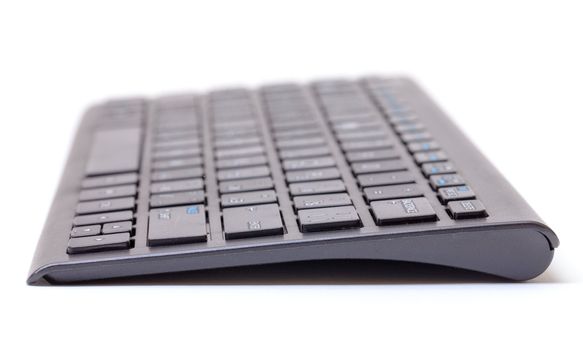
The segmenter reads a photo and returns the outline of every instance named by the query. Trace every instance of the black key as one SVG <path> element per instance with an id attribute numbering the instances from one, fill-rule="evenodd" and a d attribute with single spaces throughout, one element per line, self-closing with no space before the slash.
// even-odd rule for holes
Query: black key
<path id="1" fill-rule="evenodd" d="M 345 152 L 354 151 L 364 150 L 379 149 L 384 149 L 393 147 L 393 142 L 385 139 L 381 139 L 379 140 L 352 141 L 346 142 L 341 143 L 342 148 Z"/>
<path id="2" fill-rule="evenodd" d="M 224 159 L 229 158 L 244 157 L 258 155 L 263 154 L 264 150 L 263 146 L 249 146 L 247 147 L 234 148 L 222 149 L 216 149 L 215 154 L 217 159 Z"/>
<path id="3" fill-rule="evenodd" d="M 249 206 L 245 207 L 227 208 L 223 210 L 223 217 L 225 237 L 229 239 L 243 238 L 270 235 L 274 235 L 283 234 L 283 226 L 279 210 L 277 204 L 265 204 L 267 205 Z"/>
<path id="4" fill-rule="evenodd" d="M 78 226 L 73 228 L 71 232 L 70 237 L 81 237 L 99 235 L 101 232 L 101 225 L 90 225 L 88 226 Z"/>
<path id="5" fill-rule="evenodd" d="M 78 203 L 76 210 L 76 214 L 84 214 L 106 212 L 123 210 L 128 209 L 133 209 L 135 205 L 135 201 L 134 197 L 121 197 L 123 198 L 107 199 L 92 201 L 82 202 Z"/>
<path id="6" fill-rule="evenodd" d="M 438 195 L 442 203 L 446 203 L 450 201 L 457 200 L 466 200 L 475 198 L 475 194 L 469 186 L 464 185 L 462 186 L 446 187 L 438 189 Z"/>
<path id="7" fill-rule="evenodd" d="M 328 193 L 343 192 L 347 189 L 344 184 L 341 180 L 331 180 L 327 181 L 317 181 L 313 182 L 293 183 L 289 185 L 289 189 L 292 196 Z"/>
<path id="8" fill-rule="evenodd" d="M 263 177 L 265 178 L 260 178 L 244 180 L 224 181 L 219 184 L 219 191 L 221 194 L 238 192 L 242 192 L 259 190 L 272 189 L 273 187 L 273 180 L 269 177 Z"/>
<path id="9" fill-rule="evenodd" d="M 150 198 L 150 207 L 154 208 L 159 207 L 172 206 L 192 204 L 197 204 L 204 203 L 205 199 L 204 191 L 189 191 L 185 192 L 166 193 L 153 195 Z"/>
<path id="10" fill-rule="evenodd" d="M 166 170 L 154 171 L 151 176 L 151 180 L 155 182 L 155 181 L 159 181 L 178 180 L 199 177 L 203 177 L 203 169 L 200 167 L 194 167 L 192 168 L 186 168 L 180 169 Z"/>
<path id="11" fill-rule="evenodd" d="M 189 148 L 196 147 L 200 146 L 201 140 L 197 137 L 193 138 L 174 140 L 166 140 L 155 142 L 153 148 L 156 151 L 168 150 L 184 148 Z"/>
<path id="12" fill-rule="evenodd" d="M 91 175 L 112 174 L 126 172 L 134 172 L 139 170 L 141 130 L 138 126 L 131 128 L 98 130 L 94 135 L 92 147 L 88 159 L 86 169 L 86 174 Z"/>
<path id="13" fill-rule="evenodd" d="M 94 189 L 90 189 L 82 190 L 79 197 L 81 201 L 95 200 L 122 197 L 135 196 L 137 189 L 136 185 L 131 185 L 115 186 L 98 188 Z"/>
<path id="14" fill-rule="evenodd" d="M 301 130 L 289 130 L 275 131 L 274 134 L 275 138 L 279 140 L 281 139 L 298 138 L 296 137 L 316 136 L 321 135 L 321 131 L 317 129 L 311 129 L 305 130 L 299 129 Z"/>
<path id="15" fill-rule="evenodd" d="M 205 209 L 203 205 L 192 205 L 190 206 L 185 206 L 157 209 L 150 210 L 149 217 L 148 245 L 153 246 L 177 244 L 182 244 L 207 241 Z"/>
<path id="16" fill-rule="evenodd" d="M 479 200 L 464 200 L 462 201 L 452 201 L 447 204 L 447 209 L 453 219 L 463 219 L 484 217 L 488 216 L 488 215 L 484 206 Z"/>
<path id="17" fill-rule="evenodd" d="M 161 170 L 181 168 L 191 167 L 196 166 L 200 166 L 202 163 L 202 157 L 190 157 L 188 158 L 175 159 L 167 160 L 160 160 L 153 162 L 152 167 L 155 170 Z"/>
<path id="18" fill-rule="evenodd" d="M 383 149 L 379 150 L 361 151 L 346 152 L 346 158 L 350 163 L 354 162 L 365 161 L 386 160 L 391 159 L 396 159 L 400 158 L 400 154 L 396 150 L 390 149 Z"/>
<path id="19" fill-rule="evenodd" d="M 282 166 L 285 171 L 297 170 L 312 169 L 316 168 L 331 167 L 335 165 L 335 160 L 331 157 L 320 157 L 316 158 L 297 159 L 289 160 L 284 160 Z"/>
<path id="20" fill-rule="evenodd" d="M 392 185 L 412 183 L 415 182 L 415 178 L 410 172 L 406 171 L 397 171 L 395 172 L 391 172 L 379 173 L 360 175 L 357 178 L 359 183 L 361 187 L 365 187 L 387 185 Z"/>
<path id="21" fill-rule="evenodd" d="M 234 169 L 219 170 L 217 173 L 217 177 L 219 181 L 233 180 L 263 177 L 270 175 L 270 169 L 266 166 L 256 166 L 258 167 L 253 167 Z"/>
<path id="22" fill-rule="evenodd" d="M 98 224 L 106 223 L 111 222 L 131 220 L 133 219 L 133 212 L 129 210 L 125 211 L 121 211 L 96 214 L 84 215 L 76 216 L 73 220 L 73 226 L 80 226 Z"/>
<path id="23" fill-rule="evenodd" d="M 419 122 L 415 122 L 417 123 L 411 123 L 396 125 L 394 128 L 396 132 L 400 134 L 411 133 L 417 133 L 422 131 L 425 130 L 425 126 L 421 123 Z"/>
<path id="24" fill-rule="evenodd" d="M 227 138 L 215 140 L 214 145 L 215 147 L 220 148 L 237 147 L 254 145 L 252 146 L 261 145 L 261 138 L 255 136 L 250 137 L 238 138 Z"/>
<path id="25" fill-rule="evenodd" d="M 197 190 L 201 190 L 204 185 L 203 180 L 197 177 L 196 179 L 169 181 L 152 183 L 151 185 L 150 192 L 153 194 L 173 192 L 179 192 Z"/>
<path id="26" fill-rule="evenodd" d="M 435 151 L 440 149 L 440 147 L 438 143 L 434 141 L 430 141 L 426 142 L 411 142 L 407 144 L 408 151 L 412 153 L 424 151 Z"/>
<path id="27" fill-rule="evenodd" d="M 295 149 L 291 149 L 281 150 L 279 153 L 280 158 L 283 160 L 297 158 L 305 158 L 323 156 L 330 154 L 330 150 L 326 145 L 321 147 L 309 148 Z"/>
<path id="28" fill-rule="evenodd" d="M 130 234 L 128 232 L 114 234 L 104 235 L 73 238 L 69 240 L 67 252 L 69 254 L 96 252 L 121 249 L 128 249 L 130 246 Z"/>
<path id="29" fill-rule="evenodd" d="M 413 154 L 415 160 L 417 164 L 446 161 L 448 157 L 447 156 L 444 151 L 436 151 L 434 152 L 418 152 Z"/>
<path id="30" fill-rule="evenodd" d="M 385 160 L 387 161 L 364 162 L 354 163 L 351 165 L 353 172 L 357 175 L 369 173 L 384 172 L 397 171 L 406 170 L 407 166 L 400 160 Z"/>
<path id="31" fill-rule="evenodd" d="M 377 118 L 369 120 L 349 121 L 344 121 L 335 123 L 331 126 L 336 132 L 349 131 L 363 130 L 368 129 L 381 129 L 385 127 L 384 123 L 379 121 Z"/>
<path id="32" fill-rule="evenodd" d="M 435 190 L 442 187 L 455 186 L 464 185 L 465 181 L 462 177 L 456 174 L 445 174 L 443 175 L 432 175 L 429 179 L 431 187 Z"/>
<path id="33" fill-rule="evenodd" d="M 152 156 L 153 160 L 158 160 L 176 158 L 182 158 L 194 156 L 199 156 L 201 153 L 201 149 L 197 147 L 191 147 L 189 148 L 183 148 L 167 150 L 163 150 L 155 151 Z"/>
<path id="34" fill-rule="evenodd" d="M 446 174 L 455 173 L 456 169 L 451 162 L 440 162 L 438 163 L 431 163 L 423 164 L 422 167 L 422 171 L 425 176 L 428 177 L 432 175 Z"/>
<path id="35" fill-rule="evenodd" d="M 104 234 L 110 234 L 124 232 L 131 232 L 132 228 L 132 224 L 133 225 L 131 221 L 123 221 L 121 222 L 107 223 L 103 225 L 102 232 Z"/>
<path id="36" fill-rule="evenodd" d="M 298 215 L 301 232 L 308 232 L 337 229 L 346 229 L 360 227 L 361 225 L 360 219 L 354 207 L 350 205 L 350 206 L 333 207 L 327 208 L 309 209 L 299 210 Z"/>
<path id="37" fill-rule="evenodd" d="M 414 184 L 406 184 L 404 185 L 397 185 L 374 187 L 369 187 L 364 189 L 364 193 L 366 198 L 368 202 L 371 202 L 377 200 L 402 198 L 419 197 L 423 196 L 423 191 Z"/>
<path id="38" fill-rule="evenodd" d="M 350 205 L 353 203 L 347 193 L 338 193 L 336 194 L 322 194 L 318 195 L 298 196 L 294 197 L 294 205 L 297 210 L 304 209 L 308 209 L 328 207 L 343 206 Z"/>
<path id="39" fill-rule="evenodd" d="M 255 166 L 260 165 L 267 164 L 267 158 L 263 155 L 258 155 L 260 156 L 244 157 L 240 158 L 222 159 L 215 162 L 217 169 L 240 168 L 238 167 Z"/>
<path id="40" fill-rule="evenodd" d="M 435 212 L 427 199 L 422 197 L 420 198 L 415 198 L 388 200 L 376 201 L 371 202 L 371 208 L 375 217 L 377 225 L 409 223 L 424 221 L 434 221 L 438 219 Z"/>
<path id="41" fill-rule="evenodd" d="M 226 194 L 221 196 L 221 206 L 224 208 L 229 207 L 249 205 L 254 205 L 271 203 L 275 203 L 277 199 L 275 191 L 271 190 L 264 190 L 266 191 L 242 192 L 244 193 Z"/>
<path id="42" fill-rule="evenodd" d="M 296 171 L 291 171 L 286 173 L 286 179 L 288 183 L 298 182 L 302 182 L 320 180 L 324 180 L 335 179 L 340 178 L 340 173 L 337 168 L 333 167 L 329 167 L 331 168 L 316 169 Z"/>
<path id="43" fill-rule="evenodd" d="M 317 146 L 325 145 L 326 143 L 323 137 L 313 137 L 309 138 L 303 137 L 301 138 L 280 140 L 276 141 L 276 144 L 279 149 L 302 148 Z"/>
<path id="44" fill-rule="evenodd" d="M 385 139 L 389 137 L 388 132 L 384 129 L 373 129 L 371 130 L 366 130 L 343 132 L 338 132 L 336 135 L 337 139 L 342 142 L 352 141 L 359 140 L 366 140 L 383 138 Z"/>
<path id="45" fill-rule="evenodd" d="M 86 189 L 99 187 L 116 186 L 118 185 L 133 184 L 137 183 L 138 179 L 138 173 L 126 173 L 124 174 L 113 175 L 99 176 L 86 178 L 82 181 L 81 188 Z"/>
<path id="46" fill-rule="evenodd" d="M 412 133 L 402 134 L 401 137 L 402 141 L 406 143 L 412 142 L 431 141 L 433 137 L 427 132 L 420 132 L 416 133 Z"/>

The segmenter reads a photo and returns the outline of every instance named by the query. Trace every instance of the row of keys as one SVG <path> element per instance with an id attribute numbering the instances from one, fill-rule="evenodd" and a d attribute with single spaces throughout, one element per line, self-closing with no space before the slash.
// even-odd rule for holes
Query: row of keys
<path id="1" fill-rule="evenodd" d="M 131 248 L 132 243 L 134 216 L 136 202 L 139 164 L 140 160 L 142 120 L 146 109 L 142 100 L 129 100 L 127 101 L 113 101 L 102 107 L 103 114 L 93 139 L 86 168 L 86 176 L 81 183 L 81 189 L 68 244 L 67 253 L 72 254 Z M 110 156 L 115 153 L 115 157 Z"/>
<path id="2" fill-rule="evenodd" d="M 339 81 L 316 86 L 316 91 L 322 103 L 329 123 L 354 174 L 357 178 L 365 200 L 369 205 L 377 225 L 384 225 L 436 220 L 437 216 L 421 190 L 415 183 L 415 178 L 401 158 L 400 154 L 394 149 L 394 138 L 393 134 L 372 102 L 360 87 L 355 83 Z M 355 151 L 355 143 L 359 148 Z"/>
<path id="3" fill-rule="evenodd" d="M 428 180 L 432 189 L 437 192 L 437 196 L 453 219 L 460 219 L 486 217 L 487 213 L 482 203 L 477 199 L 473 190 L 459 174 L 447 155 L 427 130 L 425 126 L 407 105 L 398 95 L 388 82 L 381 80 L 367 81 L 367 86 L 373 97 L 387 117 L 394 130 L 411 154 L 414 160 Z"/>
<path id="4" fill-rule="evenodd" d="M 361 221 L 351 201 L 326 138 L 322 132 L 320 123 L 302 89 L 295 85 L 279 85 L 262 89 L 267 114 L 272 132 L 273 138 L 289 190 L 296 212 L 300 231 L 307 232 L 341 229 L 356 228 L 361 226 Z M 361 140 L 346 138 L 346 146 L 358 150 Z"/>

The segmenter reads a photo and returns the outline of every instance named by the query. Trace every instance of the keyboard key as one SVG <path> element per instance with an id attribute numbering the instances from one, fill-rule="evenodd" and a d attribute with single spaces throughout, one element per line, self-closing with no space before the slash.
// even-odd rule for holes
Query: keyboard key
<path id="1" fill-rule="evenodd" d="M 446 187 L 438 189 L 438 193 L 439 199 L 443 202 L 441 203 L 446 203 L 453 200 L 464 200 L 471 199 L 475 198 L 475 194 L 472 189 L 468 186 L 462 186 Z"/>
<path id="2" fill-rule="evenodd" d="M 346 152 L 346 158 L 350 163 L 354 162 L 365 161 L 371 161 L 382 160 L 397 159 L 401 157 L 398 151 L 390 149 L 383 149 L 381 150 L 364 151 Z"/>
<path id="3" fill-rule="evenodd" d="M 442 187 L 454 186 L 463 185 L 465 184 L 465 180 L 460 176 L 456 174 L 446 174 L 442 175 L 432 175 L 429 179 L 431 187 L 435 190 Z"/>
<path id="4" fill-rule="evenodd" d="M 361 187 L 365 187 L 387 185 L 392 185 L 412 183 L 415 182 L 415 178 L 410 172 L 406 171 L 398 171 L 394 172 L 389 172 L 360 175 L 357 178 L 359 183 Z"/>
<path id="5" fill-rule="evenodd" d="M 119 185 L 134 184 L 138 182 L 138 173 L 126 173 L 124 174 L 115 175 L 99 176 L 86 178 L 82 181 L 81 188 L 86 189 L 100 187 L 107 187 Z"/>
<path id="6" fill-rule="evenodd" d="M 202 242 L 207 240 L 205 207 L 201 205 L 192 205 L 190 206 L 185 206 L 157 209 L 150 210 L 149 217 L 148 245 L 153 246 Z"/>
<path id="7" fill-rule="evenodd" d="M 330 154 L 330 150 L 326 145 L 321 147 L 309 148 L 295 149 L 291 149 L 281 150 L 279 153 L 280 158 L 283 160 L 287 159 L 300 158 L 305 158 L 323 156 Z"/>
<path id="8" fill-rule="evenodd" d="M 156 142 L 154 143 L 153 148 L 156 151 L 168 150 L 175 149 L 184 148 L 199 147 L 202 141 L 198 138 L 188 138 L 190 139 L 176 140 L 167 140 Z"/>
<path id="9" fill-rule="evenodd" d="M 370 203 L 377 225 L 409 223 L 424 221 L 434 221 L 438 219 L 435 212 L 427 199 L 422 197 L 420 198 L 415 198 L 375 201 Z"/>
<path id="10" fill-rule="evenodd" d="M 327 193 L 342 192 L 346 190 L 344 183 L 340 180 L 331 180 L 327 181 L 318 181 L 312 182 L 294 183 L 290 184 L 289 189 L 292 196 Z"/>
<path id="11" fill-rule="evenodd" d="M 357 175 L 371 173 L 397 171 L 407 170 L 405 163 L 400 160 L 388 160 L 386 161 L 364 162 L 354 163 L 351 165 L 353 172 Z"/>
<path id="12" fill-rule="evenodd" d="M 402 141 L 406 143 L 413 142 L 431 141 L 434 138 L 427 132 L 421 132 L 417 133 L 412 133 L 402 134 L 401 137 Z"/>
<path id="13" fill-rule="evenodd" d="M 226 194 L 221 196 L 221 206 L 224 208 L 229 207 L 249 205 L 255 205 L 262 204 L 273 203 L 277 201 L 276 193 L 272 190 L 268 190 L 264 191 L 245 192 L 233 194 Z"/>
<path id="14" fill-rule="evenodd" d="M 184 168 L 196 166 L 200 166 L 202 163 L 202 157 L 190 157 L 188 158 L 175 159 L 165 160 L 160 160 L 153 162 L 152 167 L 153 170 L 164 170 L 169 169 Z"/>
<path id="15" fill-rule="evenodd" d="M 197 147 L 190 147 L 188 148 L 182 148 L 166 150 L 162 150 L 154 151 L 152 157 L 154 160 L 158 160 L 174 158 L 181 158 L 193 156 L 199 156 L 201 153 L 201 149 Z"/>
<path id="16" fill-rule="evenodd" d="M 87 162 L 86 171 L 86 175 L 97 175 L 112 174 L 126 172 L 134 172 L 139 170 L 140 156 L 141 130 L 138 126 L 133 128 L 110 129 L 96 131 L 93 137 L 93 142 Z"/>
<path id="17" fill-rule="evenodd" d="M 293 170 L 313 169 L 316 168 L 331 167 L 335 165 L 335 160 L 331 157 L 321 157 L 317 158 L 300 159 L 288 160 L 284 160 L 282 165 L 284 170 L 288 171 Z"/>
<path id="18" fill-rule="evenodd" d="M 353 141 L 345 142 L 341 143 L 342 148 L 345 152 L 354 151 L 364 150 L 377 149 L 382 149 L 389 148 L 393 147 L 393 142 L 385 139 L 379 140 L 373 140 L 357 141 Z"/>
<path id="19" fill-rule="evenodd" d="M 351 200 L 347 193 L 338 193 L 334 194 L 325 194 L 302 196 L 298 196 L 294 197 L 294 205 L 297 210 L 303 209 L 307 209 L 329 207 L 344 206 L 353 204 Z"/>
<path id="20" fill-rule="evenodd" d="M 127 185 L 106 187 L 91 189 L 81 190 L 79 198 L 81 201 L 85 201 L 114 198 L 121 197 L 135 196 L 137 189 L 136 185 Z"/>
<path id="21" fill-rule="evenodd" d="M 108 234 L 124 232 L 131 232 L 132 230 L 132 225 L 133 225 L 131 221 L 125 221 L 121 222 L 107 223 L 103 225 L 102 232 L 104 234 Z"/>
<path id="22" fill-rule="evenodd" d="M 295 171 L 291 171 L 286 173 L 286 179 L 288 183 L 321 180 L 337 179 L 340 178 L 340 173 L 337 168 L 333 167 L 328 168 L 318 169 Z"/>
<path id="23" fill-rule="evenodd" d="M 455 173 L 456 169 L 452 163 L 448 162 L 440 162 L 438 163 L 431 163 L 423 164 L 422 167 L 422 171 L 425 176 L 428 177 L 432 175 L 446 174 Z"/>
<path id="24" fill-rule="evenodd" d="M 267 158 L 263 154 L 258 156 L 246 157 L 226 159 L 217 160 L 215 163 L 217 169 L 222 170 L 220 169 L 236 168 L 250 166 L 255 166 L 260 165 L 267 164 Z"/>
<path id="25" fill-rule="evenodd" d="M 73 220 L 73 226 L 82 226 L 89 225 L 106 223 L 111 222 L 131 220 L 133 219 L 133 212 L 128 210 L 127 211 L 123 211 L 103 213 L 97 214 L 84 215 L 76 216 Z"/>
<path id="26" fill-rule="evenodd" d="M 394 130 L 398 133 L 400 134 L 422 132 L 425 128 L 425 127 L 422 123 L 418 122 L 414 122 L 416 123 L 412 123 L 395 125 Z"/>
<path id="27" fill-rule="evenodd" d="M 71 232 L 70 237 L 81 237 L 99 235 L 101 232 L 101 225 L 90 225 L 88 226 L 78 226 L 73 228 Z"/>
<path id="28" fill-rule="evenodd" d="M 135 201 L 134 197 L 124 197 L 122 198 L 108 199 L 102 200 L 82 202 L 78 203 L 76 210 L 76 214 L 84 214 L 104 212 L 124 210 L 127 209 L 133 209 L 135 205 Z"/>
<path id="29" fill-rule="evenodd" d="M 425 163 L 436 162 L 446 161 L 448 158 L 444 151 L 436 151 L 434 152 L 418 152 L 413 154 L 415 160 L 417 164 L 421 164 Z"/>
<path id="30" fill-rule="evenodd" d="M 68 254 L 73 254 L 95 252 L 122 249 L 128 249 L 130 246 L 130 234 L 128 232 L 114 234 L 72 238 L 69 241 L 67 251 Z"/>
<path id="31" fill-rule="evenodd" d="M 222 170 L 217 171 L 217 177 L 219 181 L 232 180 L 244 179 L 251 178 L 264 177 L 270 175 L 270 169 L 266 166 L 258 166 L 256 167 L 252 167 L 236 169 Z"/>
<path id="32" fill-rule="evenodd" d="M 397 185 L 374 187 L 369 187 L 364 189 L 364 194 L 368 202 L 371 202 L 376 200 L 391 199 L 404 198 L 415 197 L 419 197 L 423 196 L 423 192 L 419 187 L 414 184 L 407 184 L 405 185 Z"/>
<path id="33" fill-rule="evenodd" d="M 464 219 L 486 217 L 488 215 L 484 206 L 479 200 L 465 200 L 461 201 L 452 201 L 447 204 L 447 209 L 453 219 L 457 220 L 460 219 Z"/>
<path id="34" fill-rule="evenodd" d="M 168 170 L 158 171 L 154 171 L 151 176 L 151 181 L 158 181 L 179 180 L 191 178 L 200 177 L 204 176 L 203 175 L 203 169 L 200 167 L 194 167 L 192 168 L 188 168 Z"/>
<path id="35" fill-rule="evenodd" d="M 276 141 L 276 144 L 279 149 L 302 148 L 317 146 L 325 145 L 326 143 L 323 137 L 314 137 L 308 138 L 302 137 L 304 138 L 288 139 L 280 140 Z"/>
<path id="36" fill-rule="evenodd" d="M 245 146 L 252 146 L 250 145 L 256 146 L 261 144 L 261 138 L 256 136 L 250 137 L 231 138 L 219 139 L 215 139 L 214 146 L 218 148 L 240 147 Z"/>
<path id="37" fill-rule="evenodd" d="M 341 142 L 355 141 L 360 140 L 381 139 L 385 139 L 389 137 L 389 133 L 383 128 L 379 128 L 379 129 L 351 131 L 345 131 L 336 133 L 336 138 Z"/>
<path id="38" fill-rule="evenodd" d="M 356 228 L 361 226 L 360 219 L 354 207 L 350 205 L 350 206 L 310 209 L 298 210 L 298 216 L 301 232 L 311 232 L 324 230 Z"/>
<path id="39" fill-rule="evenodd" d="M 154 194 L 172 192 L 179 192 L 197 190 L 201 190 L 204 185 L 203 180 L 199 178 L 196 179 L 169 181 L 152 183 L 150 190 L 151 193 Z"/>
<path id="40" fill-rule="evenodd" d="M 219 184 L 219 191 L 221 194 L 237 192 L 242 192 L 260 190 L 273 189 L 273 180 L 269 177 L 263 177 L 265 178 L 260 178 L 244 180 L 224 181 Z"/>
<path id="41" fill-rule="evenodd" d="M 277 204 L 268 204 L 264 205 L 229 208 L 223 210 L 224 231 L 226 239 L 232 239 L 252 237 L 283 234 L 283 225 Z"/>
<path id="42" fill-rule="evenodd" d="M 222 149 L 218 149 L 214 152 L 217 159 L 222 159 L 242 157 L 253 156 L 263 154 L 264 150 L 263 146 L 250 146 L 246 147 L 234 148 Z"/>
<path id="43" fill-rule="evenodd" d="M 426 142 L 412 142 L 407 144 L 408 151 L 412 153 L 424 151 L 435 151 L 440 149 L 440 147 L 438 143 L 434 141 L 430 141 Z"/>
<path id="44" fill-rule="evenodd" d="M 152 195 L 150 198 L 150 207 L 154 208 L 159 207 L 172 206 L 192 204 L 197 204 L 204 203 L 205 199 L 204 191 L 189 191 L 185 192 L 181 192 L 167 193 Z"/>

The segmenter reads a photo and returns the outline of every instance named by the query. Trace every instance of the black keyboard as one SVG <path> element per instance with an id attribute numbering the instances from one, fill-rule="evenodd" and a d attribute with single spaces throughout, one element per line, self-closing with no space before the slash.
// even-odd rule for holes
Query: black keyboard
<path id="1" fill-rule="evenodd" d="M 63 176 L 38 245 L 28 280 L 30 284 L 43 280 L 55 283 L 226 267 L 327 259 L 379 259 L 430 263 L 478 271 L 517 280 L 531 279 L 546 270 L 560 241 L 477 149 L 410 79 L 373 77 L 356 81 L 344 80 L 319 81 L 309 85 L 283 84 L 266 86 L 256 90 L 237 88 L 214 91 L 207 94 L 166 96 L 154 99 L 126 99 L 109 101 L 90 108 L 82 120 Z"/>

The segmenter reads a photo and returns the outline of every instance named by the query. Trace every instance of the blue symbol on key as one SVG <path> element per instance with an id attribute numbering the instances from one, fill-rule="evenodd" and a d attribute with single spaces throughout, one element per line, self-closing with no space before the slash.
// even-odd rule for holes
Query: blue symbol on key
<path id="1" fill-rule="evenodd" d="M 465 192 L 469 191 L 469 188 L 466 186 L 461 186 L 456 189 L 460 192 Z"/>
<path id="2" fill-rule="evenodd" d="M 196 206 L 190 206 L 192 207 L 188 207 L 186 211 L 187 211 L 187 214 L 198 214 L 199 212 L 198 207 Z"/>
<path id="3" fill-rule="evenodd" d="M 430 147 L 431 146 L 427 143 L 423 143 L 425 144 L 422 144 L 422 149 L 424 150 L 428 150 Z"/>
<path id="4" fill-rule="evenodd" d="M 444 185 L 446 182 L 447 181 L 443 179 L 439 179 L 438 182 L 439 185 Z"/>
<path id="5" fill-rule="evenodd" d="M 437 155 L 433 154 L 431 154 L 429 158 L 432 162 L 433 161 L 437 160 Z"/>

